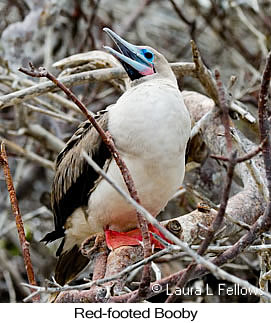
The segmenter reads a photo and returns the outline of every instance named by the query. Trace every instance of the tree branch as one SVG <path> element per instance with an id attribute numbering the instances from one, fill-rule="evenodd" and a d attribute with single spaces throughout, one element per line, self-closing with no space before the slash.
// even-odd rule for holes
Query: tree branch
<path id="1" fill-rule="evenodd" d="M 3 142 L 1 142 L 0 157 L 0 164 L 2 167 L 4 172 L 7 188 L 9 193 L 10 201 L 15 219 L 22 251 L 24 262 L 29 283 L 32 285 L 36 285 L 36 281 L 35 279 L 34 272 L 30 256 L 29 248 L 29 244 L 26 239 L 25 235 L 23 222 L 21 216 L 18 203 L 16 196 L 15 190 L 13 184 L 12 178 L 9 166 L 6 152 L 5 147 Z M 37 295 L 37 296 L 32 298 L 34 302 L 38 302 L 41 298 Z"/>

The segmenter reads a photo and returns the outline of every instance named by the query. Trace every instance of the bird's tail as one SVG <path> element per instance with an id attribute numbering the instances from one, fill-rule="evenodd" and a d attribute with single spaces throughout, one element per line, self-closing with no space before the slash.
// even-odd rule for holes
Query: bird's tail
<path id="1" fill-rule="evenodd" d="M 60 254 L 56 265 L 55 274 L 55 278 L 56 282 L 62 286 L 68 283 L 74 279 L 89 263 L 90 259 L 82 255 L 82 254 L 77 245 L 74 245 L 72 249 L 65 251 Z M 48 302 L 54 302 L 59 293 L 55 293 L 50 296 Z"/>
<path id="2" fill-rule="evenodd" d="M 58 259 L 55 271 L 55 281 L 61 285 L 64 285 L 72 280 L 86 267 L 89 262 L 89 258 L 83 256 L 77 245 L 74 245 L 73 248 L 62 253 L 60 255 Z"/>

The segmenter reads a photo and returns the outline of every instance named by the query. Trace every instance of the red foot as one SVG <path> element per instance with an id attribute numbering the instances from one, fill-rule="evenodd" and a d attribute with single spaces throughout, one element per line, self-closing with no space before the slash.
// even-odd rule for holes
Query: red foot
<path id="1" fill-rule="evenodd" d="M 107 243 L 108 248 L 112 250 L 122 246 L 133 246 L 140 245 L 142 240 L 140 229 L 136 229 L 126 232 L 119 232 L 107 229 L 105 229 L 106 245 Z M 150 233 L 154 233 L 158 235 L 164 240 L 170 243 L 172 243 L 172 242 L 165 238 L 165 236 L 156 228 L 151 224 L 148 225 L 149 231 Z M 155 246 L 155 248 L 162 249 L 164 249 L 164 247 L 159 241 L 155 239 L 153 235 L 151 234 L 150 236 L 151 240 L 151 244 Z"/>

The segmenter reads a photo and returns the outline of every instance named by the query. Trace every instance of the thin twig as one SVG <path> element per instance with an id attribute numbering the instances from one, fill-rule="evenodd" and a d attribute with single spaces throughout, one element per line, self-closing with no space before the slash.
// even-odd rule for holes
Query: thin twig
<path id="1" fill-rule="evenodd" d="M 78 124 L 82 121 L 81 120 L 73 118 L 73 117 L 68 116 L 64 114 L 57 113 L 40 108 L 36 107 L 31 104 L 27 103 L 24 103 L 23 105 L 30 110 L 36 112 L 47 115 L 54 118 L 65 121 L 65 122 Z"/>
<path id="2" fill-rule="evenodd" d="M 19 207 L 14 188 L 11 174 L 9 166 L 6 152 L 5 147 L 2 141 L 0 152 L 0 164 L 3 169 L 6 181 L 7 188 L 9 193 L 10 201 L 15 219 L 22 251 L 25 266 L 29 283 L 32 285 L 36 285 L 36 281 L 35 279 L 34 272 L 30 256 L 29 248 L 29 244 L 26 239 L 25 234 L 24 227 L 20 212 Z M 39 296 L 32 298 L 36 302 L 40 300 Z"/>
<path id="3" fill-rule="evenodd" d="M 265 145 L 266 137 L 265 140 L 253 150 L 240 157 L 237 157 L 235 161 L 237 163 L 245 162 L 251 159 L 256 156 L 256 155 L 262 151 L 264 143 Z M 228 162 L 230 161 L 229 157 L 224 156 L 210 155 L 210 157 L 216 159 Z"/>
<path id="4" fill-rule="evenodd" d="M 43 206 L 42 206 L 37 209 L 30 212 L 24 215 L 23 216 L 23 221 L 25 222 L 31 220 L 32 218 L 47 212 L 48 213 L 52 213 L 48 211 L 47 207 Z M 12 223 L 5 225 L 5 226 L 0 232 L 0 239 L 9 232 L 15 228 L 16 228 L 16 224 L 14 222 L 10 222 Z"/>
<path id="5" fill-rule="evenodd" d="M 225 90 L 223 84 L 221 80 L 220 74 L 218 70 L 215 70 L 215 76 L 217 88 L 218 96 L 218 100 L 217 104 L 220 109 L 222 113 L 221 119 L 223 126 L 224 124 L 225 135 L 228 153 L 230 155 L 232 152 L 232 140 L 230 130 L 230 129 L 229 108 L 227 102 Z"/>
<path id="6" fill-rule="evenodd" d="M 191 44 L 193 59 L 195 66 L 196 74 L 201 83 L 204 87 L 208 95 L 213 99 L 216 104 L 218 103 L 218 92 L 217 90 L 215 81 L 212 75 L 210 70 L 206 67 L 202 61 L 202 59 L 199 51 L 197 47 L 195 42 L 191 39 Z"/>
<path id="7" fill-rule="evenodd" d="M 23 156 L 27 159 L 36 163 L 42 166 L 43 167 L 53 170 L 55 169 L 54 163 L 53 162 L 42 157 L 33 152 L 23 148 L 15 143 L 0 136 L 0 140 L 6 144 L 9 148 L 10 150 L 14 151 L 17 155 L 22 156 Z"/>
<path id="8" fill-rule="evenodd" d="M 269 199 L 271 196 L 271 151 L 270 128 L 270 123 L 269 119 L 271 115 L 270 106 L 268 109 L 268 94 L 270 82 L 271 74 L 271 52 L 267 55 L 266 63 L 262 77 L 261 85 L 258 102 L 259 127 L 260 131 L 260 138 L 263 143 L 264 141 L 263 150 L 262 148 L 265 166 L 267 182 L 269 193 Z"/>

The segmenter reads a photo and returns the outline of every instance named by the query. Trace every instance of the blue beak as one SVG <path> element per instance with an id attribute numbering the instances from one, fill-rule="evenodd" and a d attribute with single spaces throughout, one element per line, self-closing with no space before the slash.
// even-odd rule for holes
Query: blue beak
<path id="1" fill-rule="evenodd" d="M 123 39 L 114 32 L 108 28 L 102 29 L 110 36 L 117 46 L 120 51 L 121 52 L 117 52 L 117 51 L 105 45 L 104 48 L 117 58 L 122 64 L 131 80 L 139 79 L 144 76 L 153 74 L 154 72 L 153 64 L 148 61 L 144 56 L 142 52 L 142 48 L 131 44 Z"/>

